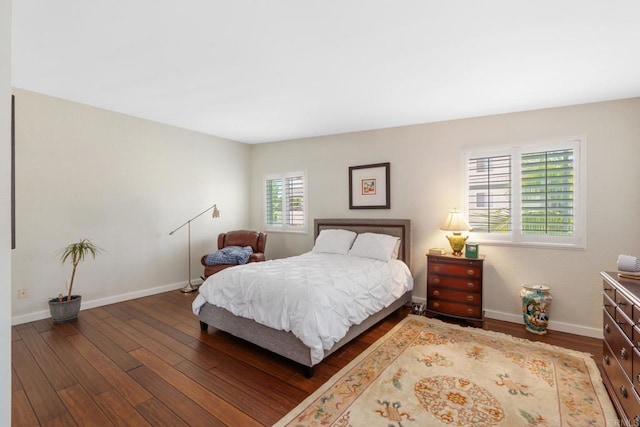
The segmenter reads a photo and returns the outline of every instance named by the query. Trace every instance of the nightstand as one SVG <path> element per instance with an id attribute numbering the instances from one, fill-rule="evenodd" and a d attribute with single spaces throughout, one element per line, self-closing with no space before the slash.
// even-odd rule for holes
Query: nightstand
<path id="1" fill-rule="evenodd" d="M 465 320 L 477 326 L 481 326 L 484 316 L 482 299 L 483 287 L 483 264 L 485 256 L 480 254 L 478 258 L 467 258 L 463 256 L 455 256 L 451 254 L 439 255 L 427 254 L 428 261 L 427 282 L 427 314 L 447 316 Z"/>

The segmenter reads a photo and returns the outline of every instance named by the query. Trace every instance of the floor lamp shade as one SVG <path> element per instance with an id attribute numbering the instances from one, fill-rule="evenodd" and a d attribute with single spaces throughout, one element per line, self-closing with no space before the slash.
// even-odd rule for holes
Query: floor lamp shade
<path id="1" fill-rule="evenodd" d="M 193 284 L 191 281 L 191 254 L 190 231 L 190 226 L 191 222 L 211 210 L 212 210 L 212 218 L 220 218 L 220 213 L 216 204 L 206 209 L 197 215 L 190 219 L 169 233 L 169 235 L 173 235 L 177 231 L 186 226 L 188 230 L 188 280 L 187 285 L 180 290 L 185 293 L 192 292 L 198 289 L 201 284 Z"/>

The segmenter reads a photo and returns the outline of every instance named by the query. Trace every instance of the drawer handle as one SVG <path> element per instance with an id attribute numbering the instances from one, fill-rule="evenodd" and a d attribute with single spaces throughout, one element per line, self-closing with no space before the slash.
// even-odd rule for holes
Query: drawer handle
<path id="1" fill-rule="evenodd" d="M 441 293 L 437 290 L 434 290 L 433 293 L 434 296 L 439 296 L 440 294 Z"/>
<path id="2" fill-rule="evenodd" d="M 637 380 L 640 385 L 640 374 L 637 375 Z"/>
<path id="3" fill-rule="evenodd" d="M 620 386 L 620 393 L 622 397 L 627 398 L 628 396 L 628 394 L 626 388 L 624 386 Z"/>
<path id="4" fill-rule="evenodd" d="M 620 351 L 620 355 L 622 359 L 626 359 L 628 354 L 626 353 L 628 353 L 626 349 L 626 348 L 623 347 Z"/>
<path id="5" fill-rule="evenodd" d="M 435 266 L 434 269 L 434 271 L 439 272 L 440 270 L 440 266 Z"/>
<path id="6" fill-rule="evenodd" d="M 467 272 L 468 275 L 473 275 L 475 274 L 475 270 L 471 269 L 468 269 Z"/>
<path id="7" fill-rule="evenodd" d="M 474 283 L 472 282 L 468 282 L 467 285 L 468 288 L 470 289 L 474 288 Z M 640 319 L 638 323 L 639 323 L 640 326 Z"/>
<path id="8" fill-rule="evenodd" d="M 608 355 L 604 355 L 603 360 L 606 365 L 609 365 L 610 364 L 610 360 Z M 640 373 L 639 375 L 639 382 L 640 380 Z"/>
<path id="9" fill-rule="evenodd" d="M 609 324 L 606 324 L 604 327 L 604 331 L 607 333 L 611 332 L 610 331 L 610 327 Z"/>
<path id="10" fill-rule="evenodd" d="M 473 314 L 473 310 L 472 308 L 468 308 L 467 310 L 468 314 Z"/>
<path id="11" fill-rule="evenodd" d="M 636 427 L 640 427 L 640 415 L 636 415 L 634 418 L 634 426 Z"/>
<path id="12" fill-rule="evenodd" d="M 439 284 L 440 283 L 440 279 L 438 278 L 434 278 L 433 282 L 436 284 Z"/>
<path id="13" fill-rule="evenodd" d="M 622 300 L 618 300 L 617 303 L 620 306 L 622 306 L 627 305 L 625 304 L 627 303 Z"/>
<path id="14" fill-rule="evenodd" d="M 471 302 L 472 301 L 474 300 L 474 296 L 472 295 L 468 295 L 466 298 L 466 300 Z"/>
<path id="15" fill-rule="evenodd" d="M 434 302 L 433 305 L 433 307 L 437 308 L 439 307 L 439 303 L 438 302 Z"/>

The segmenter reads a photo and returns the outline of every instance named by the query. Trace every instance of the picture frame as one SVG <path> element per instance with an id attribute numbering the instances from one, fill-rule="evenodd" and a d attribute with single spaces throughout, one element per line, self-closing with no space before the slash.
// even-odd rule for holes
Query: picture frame
<path id="1" fill-rule="evenodd" d="M 390 209 L 390 162 L 356 166 L 349 167 L 349 209 Z"/>

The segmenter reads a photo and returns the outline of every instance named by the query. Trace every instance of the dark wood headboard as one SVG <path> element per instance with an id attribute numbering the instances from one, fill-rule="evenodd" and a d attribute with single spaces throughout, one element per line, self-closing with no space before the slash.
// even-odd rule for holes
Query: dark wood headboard
<path id="1" fill-rule="evenodd" d="M 392 235 L 401 238 L 401 243 L 398 258 L 405 262 L 411 270 L 411 221 L 407 219 L 336 219 L 331 218 L 327 219 L 314 219 L 314 242 L 320 231 L 324 229 L 343 229 L 361 233 L 368 232 Z"/>

